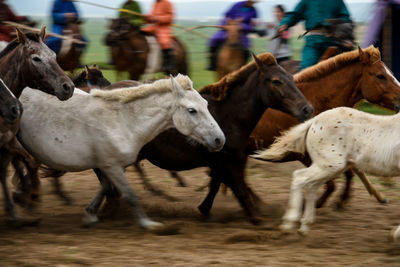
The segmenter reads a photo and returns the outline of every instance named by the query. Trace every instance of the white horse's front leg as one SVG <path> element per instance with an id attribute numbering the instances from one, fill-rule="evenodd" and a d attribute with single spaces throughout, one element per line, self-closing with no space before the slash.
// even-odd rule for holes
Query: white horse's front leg
<path id="1" fill-rule="evenodd" d="M 134 212 L 138 219 L 140 226 L 146 229 L 152 230 L 160 227 L 163 224 L 152 220 L 147 216 L 143 210 L 135 193 L 131 187 L 124 174 L 124 168 L 117 166 L 112 167 L 104 168 L 100 168 L 101 170 L 117 188 L 121 193 L 121 197 L 129 203 L 132 207 Z"/>
<path id="2" fill-rule="evenodd" d="M 392 240 L 392 241 L 396 242 L 400 240 L 400 225 L 396 227 L 396 228 L 391 231 L 390 236 Z"/>
<path id="3" fill-rule="evenodd" d="M 300 234 L 305 235 L 308 233 L 309 229 L 309 225 L 313 224 L 315 222 L 316 206 L 317 191 L 321 184 L 322 183 L 318 182 L 308 187 L 306 195 L 306 199 L 305 208 L 303 216 L 301 220 L 301 225 L 299 230 L 298 231 Z"/>

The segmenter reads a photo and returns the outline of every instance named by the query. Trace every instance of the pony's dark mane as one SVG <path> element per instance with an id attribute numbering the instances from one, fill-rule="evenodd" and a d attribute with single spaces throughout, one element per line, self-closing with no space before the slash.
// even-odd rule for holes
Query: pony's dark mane
<path id="1" fill-rule="evenodd" d="M 244 81 L 248 78 L 250 74 L 254 72 L 257 68 L 256 63 L 253 61 L 237 70 L 226 75 L 217 82 L 203 87 L 198 91 L 202 94 L 206 94 L 210 95 L 218 101 L 220 101 L 226 98 L 231 90 Z M 277 64 L 275 57 L 270 53 L 266 52 L 257 56 L 262 62 L 268 65 L 271 64 Z"/>
<path id="2" fill-rule="evenodd" d="M 19 43 L 18 39 L 15 39 L 9 43 L 0 53 L 0 58 L 4 57 L 6 55 L 16 48 L 17 47 Z M 30 32 L 25 33 L 25 34 L 28 39 L 36 42 L 40 42 L 40 38 L 38 34 Z"/>

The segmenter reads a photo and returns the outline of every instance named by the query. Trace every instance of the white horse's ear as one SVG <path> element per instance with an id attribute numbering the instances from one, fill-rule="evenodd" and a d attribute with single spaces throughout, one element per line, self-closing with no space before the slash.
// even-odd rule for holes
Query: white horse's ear
<path id="1" fill-rule="evenodd" d="M 17 38 L 19 43 L 24 44 L 28 42 L 28 40 L 25 34 L 18 28 L 16 28 Z"/>
<path id="2" fill-rule="evenodd" d="M 184 94 L 184 90 L 179 83 L 177 83 L 174 77 L 170 74 L 171 81 L 173 90 L 177 95 L 178 97 L 182 97 Z"/>

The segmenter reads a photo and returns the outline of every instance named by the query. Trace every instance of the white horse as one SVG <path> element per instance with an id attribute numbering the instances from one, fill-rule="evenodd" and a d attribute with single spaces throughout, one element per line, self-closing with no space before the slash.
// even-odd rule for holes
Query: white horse
<path id="1" fill-rule="evenodd" d="M 303 204 L 302 189 L 306 187 L 306 200 L 304 213 L 301 219 L 300 233 L 305 234 L 309 231 L 309 225 L 315 221 L 316 191 L 322 185 L 350 168 L 360 175 L 364 172 L 375 175 L 388 176 L 400 176 L 400 170 L 400 114 L 389 116 L 383 116 L 373 115 L 350 108 L 342 107 L 326 111 L 300 125 L 293 127 L 276 140 L 269 149 L 265 150 L 254 156 L 255 158 L 272 161 L 281 160 L 288 152 L 309 153 L 313 164 L 309 167 L 294 171 L 289 203 L 281 226 L 281 230 L 290 230 L 294 229 L 301 216 Z M 395 238 L 400 237 L 400 227 L 395 232 Z"/>
<path id="2" fill-rule="evenodd" d="M 98 168 L 120 192 L 132 207 L 138 218 L 141 226 L 148 229 L 159 227 L 160 223 L 150 220 L 143 211 L 135 194 L 124 175 L 124 169 L 135 161 L 139 151 L 144 145 L 166 129 L 176 127 L 181 133 L 190 137 L 203 144 L 213 151 L 221 150 L 225 142 L 225 137 L 222 131 L 207 109 L 207 103 L 193 87 L 189 76 L 179 75 L 175 78 L 165 79 L 135 87 L 109 91 L 93 90 L 88 94 L 77 89 L 72 98 L 64 102 L 60 102 L 54 97 L 45 94 L 36 90 L 25 89 L 20 99 L 23 104 L 24 112 L 21 121 L 19 136 L 25 148 L 39 161 L 55 169 L 66 171 L 82 171 L 88 169 Z M 96 214 L 88 214 L 90 222 L 97 221 Z"/>

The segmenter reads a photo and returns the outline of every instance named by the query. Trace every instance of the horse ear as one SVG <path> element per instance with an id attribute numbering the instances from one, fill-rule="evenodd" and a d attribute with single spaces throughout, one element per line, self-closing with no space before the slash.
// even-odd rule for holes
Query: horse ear
<path id="1" fill-rule="evenodd" d="M 263 68 L 264 64 L 252 51 L 252 56 L 258 69 L 261 70 Z"/>
<path id="2" fill-rule="evenodd" d="M 43 26 L 40 31 L 39 36 L 42 41 L 46 40 L 45 39 L 46 33 L 46 26 Z"/>
<path id="3" fill-rule="evenodd" d="M 172 84 L 173 91 L 177 94 L 178 97 L 182 97 L 184 94 L 183 88 L 182 88 L 180 84 L 176 82 L 175 78 L 170 74 L 170 77 Z"/>
<path id="4" fill-rule="evenodd" d="M 28 42 L 28 40 L 26 36 L 22 31 L 17 28 L 16 27 L 17 38 L 19 43 L 24 44 Z"/>
<path id="5" fill-rule="evenodd" d="M 362 47 L 358 46 L 359 55 L 361 63 L 366 64 L 370 63 L 370 61 L 369 54 L 364 52 L 361 48 Z"/>

